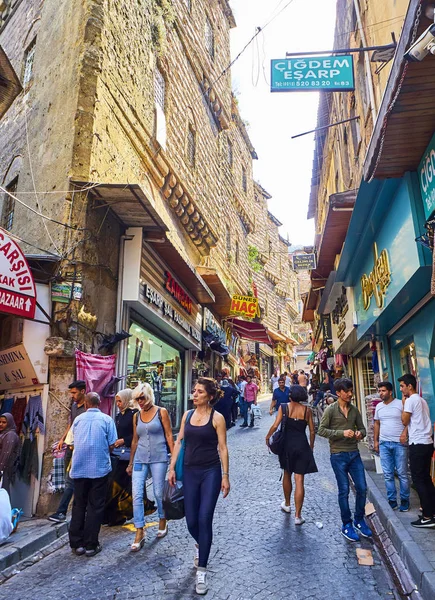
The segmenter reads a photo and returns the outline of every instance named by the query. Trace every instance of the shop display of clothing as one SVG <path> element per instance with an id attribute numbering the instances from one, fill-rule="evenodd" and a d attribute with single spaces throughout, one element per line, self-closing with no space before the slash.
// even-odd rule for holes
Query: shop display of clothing
<path id="1" fill-rule="evenodd" d="M 41 395 L 36 395 L 34 396 L 30 396 L 26 408 L 22 427 L 22 431 L 25 435 L 29 434 L 30 441 L 33 441 L 35 435 L 38 431 L 43 434 L 45 434 L 45 427 L 43 415 L 42 400 Z"/>
<path id="2" fill-rule="evenodd" d="M 77 379 L 86 381 L 88 391 L 99 393 L 101 402 L 99 409 L 105 414 L 110 415 L 112 406 L 113 397 L 110 396 L 104 397 L 104 391 L 106 387 L 111 381 L 115 374 L 115 369 L 116 355 L 103 356 L 99 355 L 89 354 L 76 350 L 75 354 L 76 360 L 76 371 Z"/>
<path id="3" fill-rule="evenodd" d="M 35 435 L 31 441 L 30 438 L 26 438 L 23 444 L 20 461 L 20 475 L 24 483 L 30 484 L 32 473 L 37 479 L 38 477 L 39 467 L 38 458 L 37 439 Z"/>
<path id="4" fill-rule="evenodd" d="M 27 402 L 27 396 L 19 396 L 16 397 L 12 408 L 11 413 L 15 421 L 17 434 L 20 434 L 22 431 L 22 427 L 26 410 Z"/>
<path id="5" fill-rule="evenodd" d="M 5 397 L 2 403 L 2 405 L 0 411 L 0 415 L 2 415 L 5 413 L 12 413 L 12 410 L 14 402 L 14 397 Z"/>

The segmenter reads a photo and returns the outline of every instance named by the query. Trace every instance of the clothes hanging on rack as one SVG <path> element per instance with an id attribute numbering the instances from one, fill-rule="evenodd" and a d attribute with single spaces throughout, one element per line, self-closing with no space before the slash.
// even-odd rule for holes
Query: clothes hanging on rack
<path id="1" fill-rule="evenodd" d="M 32 442 L 36 433 L 38 430 L 41 434 L 45 434 L 45 427 L 43 415 L 42 398 L 40 394 L 34 396 L 30 396 L 27 404 L 22 427 L 22 432 L 26 435 L 28 434 Z"/>
<path id="2" fill-rule="evenodd" d="M 38 463 L 38 456 L 37 439 L 35 435 L 32 440 L 28 436 L 24 441 L 21 454 L 20 463 L 20 475 L 24 483 L 30 484 L 32 474 L 38 479 L 39 466 Z"/>
<path id="3" fill-rule="evenodd" d="M 4 414 L 5 413 L 12 413 L 12 409 L 14 402 L 14 397 L 5 397 L 2 403 L 2 405 L 0 411 L 0 415 Z"/>
<path id="4" fill-rule="evenodd" d="M 24 394 L 24 396 L 20 396 L 16 397 L 12 408 L 10 412 L 13 416 L 16 424 L 17 430 L 17 434 L 21 434 L 27 403 L 27 398 Z"/>

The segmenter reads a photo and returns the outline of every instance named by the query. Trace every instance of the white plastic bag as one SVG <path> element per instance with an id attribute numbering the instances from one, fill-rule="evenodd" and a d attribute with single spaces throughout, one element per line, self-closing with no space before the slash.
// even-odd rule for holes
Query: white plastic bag
<path id="1" fill-rule="evenodd" d="M 4 543 L 10 535 L 13 529 L 11 518 L 11 505 L 8 493 L 4 488 L 0 488 L 0 544 Z"/>

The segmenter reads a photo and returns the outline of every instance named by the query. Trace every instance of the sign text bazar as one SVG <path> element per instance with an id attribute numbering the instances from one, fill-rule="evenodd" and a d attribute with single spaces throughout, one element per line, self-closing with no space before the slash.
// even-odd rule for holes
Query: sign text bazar
<path id="1" fill-rule="evenodd" d="M 354 75 L 353 58 L 350 54 L 343 56 L 323 56 L 292 59 L 272 59 L 271 64 L 271 92 L 295 91 L 350 91 L 354 90 Z"/>
<path id="2" fill-rule="evenodd" d="M 11 238 L 6 230 L 0 228 L 0 312 L 9 313 L 28 318 L 33 319 L 35 314 L 36 306 L 36 290 L 32 274 L 29 267 L 26 259 L 21 249 L 15 241 Z"/>

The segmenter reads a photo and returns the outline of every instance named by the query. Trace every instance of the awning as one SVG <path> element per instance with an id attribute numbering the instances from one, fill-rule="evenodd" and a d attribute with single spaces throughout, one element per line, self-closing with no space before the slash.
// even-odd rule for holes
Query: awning
<path id="1" fill-rule="evenodd" d="M 192 293 L 200 304 L 211 304 L 215 302 L 215 296 L 204 280 L 198 273 L 193 266 L 188 263 L 181 253 L 169 238 L 163 233 L 162 238 L 153 242 L 151 238 L 148 242 L 163 259 L 190 293 Z M 143 240 L 147 242 L 146 233 Z"/>
<path id="2" fill-rule="evenodd" d="M 332 292 L 334 285 L 336 281 L 336 275 L 337 275 L 336 271 L 331 271 L 326 283 L 324 291 L 318 307 L 317 311 L 319 315 L 325 314 L 329 314 L 331 311 L 328 301 Z"/>
<path id="3" fill-rule="evenodd" d="M 227 318 L 227 323 L 232 326 L 233 331 L 239 335 L 243 339 L 250 341 L 271 345 L 272 342 L 268 334 L 267 329 L 263 324 L 241 320 L 236 318 Z"/>
<path id="4" fill-rule="evenodd" d="M 318 278 L 322 277 L 326 280 L 333 269 L 336 256 L 341 253 L 342 247 L 345 240 L 357 194 L 357 190 L 350 190 L 350 191 L 329 195 L 328 207 L 325 224 L 322 236 L 317 244 L 317 267 L 312 273 L 312 278 Z"/>
<path id="5" fill-rule="evenodd" d="M 47 255 L 25 254 L 25 256 L 32 272 L 35 282 L 42 283 L 48 283 L 53 280 L 53 278 L 58 268 L 59 263 L 62 258 L 53 254 Z M 72 271 L 73 267 L 71 267 Z"/>
<path id="6" fill-rule="evenodd" d="M 267 328 L 267 332 L 270 338 L 275 341 L 280 342 L 285 342 L 287 341 L 287 337 L 284 335 L 273 330 L 269 328 Z"/>
<path id="7" fill-rule="evenodd" d="M 404 55 L 411 44 L 415 23 L 418 22 L 416 39 L 434 22 L 425 15 L 431 12 L 427 10 L 433 3 L 427 0 L 410 0 L 407 13 L 399 40 L 387 85 L 367 152 L 364 167 L 364 179 L 369 182 L 373 177 L 378 179 L 402 177 L 405 172 L 416 170 L 435 130 L 435 59 L 430 53 L 420 62 L 408 62 Z M 416 15 L 421 12 L 419 23 Z"/>
<path id="8" fill-rule="evenodd" d="M 231 296 L 225 285 L 223 280 L 217 270 L 213 267 L 206 267 L 201 266 L 196 267 L 196 271 L 202 278 L 215 296 L 215 300 L 212 309 L 221 317 L 226 317 L 230 314 Z"/>
<path id="9" fill-rule="evenodd" d="M 19 79 L 2 47 L 0 45 L 0 119 L 3 117 L 21 91 L 22 87 Z"/>
<path id="10" fill-rule="evenodd" d="M 90 196 L 99 200 L 110 207 L 125 226 L 130 227 L 141 227 L 146 231 L 160 233 L 168 231 L 168 228 L 147 196 L 138 184 L 109 184 L 107 183 L 97 184 L 89 190 Z M 91 187 L 93 182 L 74 181 L 70 182 L 79 187 Z"/>

